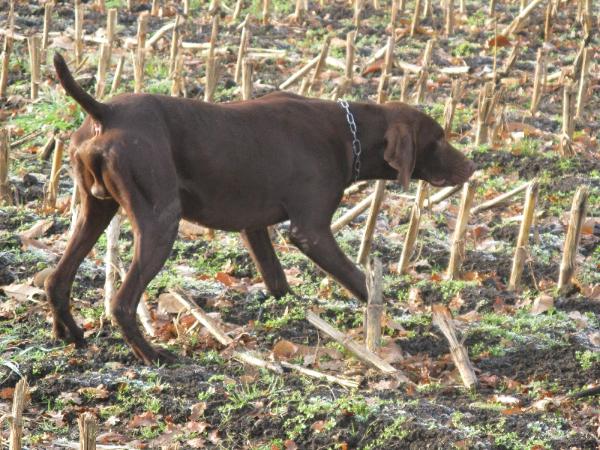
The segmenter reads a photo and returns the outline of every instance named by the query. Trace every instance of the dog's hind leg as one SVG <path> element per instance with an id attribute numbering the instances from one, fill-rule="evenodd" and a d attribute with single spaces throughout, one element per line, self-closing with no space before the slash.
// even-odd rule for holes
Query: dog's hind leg
<path id="1" fill-rule="evenodd" d="M 176 237 L 181 213 L 179 202 L 174 196 L 171 201 L 166 200 L 166 196 L 152 199 L 139 195 L 133 195 L 134 201 L 130 198 L 123 205 L 129 217 L 134 233 L 134 246 L 132 262 L 121 286 L 111 301 L 110 307 L 112 315 L 122 332 L 124 338 L 131 347 L 137 357 L 147 364 L 158 362 L 169 362 L 174 360 L 174 356 L 166 350 L 152 347 L 145 339 L 136 322 L 136 310 L 141 297 L 148 284 L 163 266 L 169 256 Z"/>
<path id="2" fill-rule="evenodd" d="M 81 207 L 75 227 L 64 252 L 55 270 L 45 281 L 47 296 L 52 308 L 53 318 L 53 330 L 55 338 L 73 342 L 80 346 L 84 344 L 83 331 L 76 324 L 70 310 L 70 291 L 77 269 L 85 257 L 90 251 L 103 231 L 108 225 L 118 208 L 118 204 L 112 200 L 100 200 L 95 198 L 88 193 L 81 192 Z"/>
<path id="3" fill-rule="evenodd" d="M 271 294 L 276 297 L 280 297 L 291 291 L 290 290 L 285 274 L 277 257 L 274 251 L 273 246 L 266 228 L 262 228 L 251 230 L 243 230 L 241 234 L 244 241 L 256 266 L 258 267 L 267 288 Z"/>

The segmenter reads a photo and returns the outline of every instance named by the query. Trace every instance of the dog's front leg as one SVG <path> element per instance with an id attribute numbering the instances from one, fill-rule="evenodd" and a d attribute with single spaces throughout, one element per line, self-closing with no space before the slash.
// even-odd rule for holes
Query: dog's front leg
<path id="1" fill-rule="evenodd" d="M 83 331 L 77 326 L 70 310 L 70 291 L 77 269 L 85 257 L 90 251 L 116 212 L 118 207 L 117 203 L 111 200 L 99 200 L 81 190 L 81 206 L 77 221 L 64 253 L 55 270 L 45 281 L 45 287 L 48 299 L 52 308 L 54 338 L 63 339 L 69 342 L 74 342 L 79 346 L 84 345 Z"/>
<path id="2" fill-rule="evenodd" d="M 258 268 L 265 284 L 272 296 L 280 297 L 291 291 L 284 272 L 278 259 L 274 251 L 268 232 L 266 228 L 262 228 L 257 230 L 244 230 L 241 234 L 244 242 L 255 264 Z"/>

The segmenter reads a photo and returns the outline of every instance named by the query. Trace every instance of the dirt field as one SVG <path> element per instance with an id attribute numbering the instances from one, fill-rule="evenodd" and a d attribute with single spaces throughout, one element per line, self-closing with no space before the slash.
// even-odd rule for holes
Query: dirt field
<path id="1" fill-rule="evenodd" d="M 307 308 L 362 343 L 363 306 L 289 244 L 287 223 L 272 228 L 272 239 L 295 293 L 278 300 L 269 296 L 237 234 L 217 231 L 211 240 L 195 227 L 182 227 L 169 262 L 149 286 L 145 299 L 152 313 L 153 341 L 182 356 L 178 365 L 147 367 L 138 363 L 117 329 L 103 318 L 105 236 L 81 266 L 73 288 L 73 313 L 86 331 L 88 348 L 78 349 L 52 340 L 50 311 L 40 287 L 47 268 L 53 267 L 64 250 L 70 222 L 70 201 L 73 185 L 67 157 L 60 175 L 56 210 L 44 209 L 44 192 L 50 179 L 51 159 L 40 159 L 44 144 L 55 131 L 67 138 L 85 116 L 57 85 L 50 60 L 57 48 L 74 68 L 74 2 L 55 2 L 48 51 L 43 54 L 39 99 L 29 100 L 30 72 L 26 36 L 42 32 L 44 8 L 40 1 L 15 3 L 15 38 L 9 64 L 7 97 L 0 99 L 2 127 L 11 133 L 9 176 L 13 205 L 0 208 L 0 414 L 10 414 L 14 385 L 25 376 L 30 386 L 30 401 L 24 411 L 24 449 L 57 449 L 77 445 L 79 414 L 90 411 L 98 420 L 98 448 L 158 448 L 179 442 L 180 448 L 267 449 L 594 449 L 600 447 L 600 163 L 598 141 L 600 126 L 600 49 L 598 5 L 593 4 L 592 33 L 586 42 L 592 64 L 582 118 L 575 121 L 572 157 L 559 155 L 564 81 L 572 77 L 584 31 L 576 1 L 559 2 L 549 40 L 544 44 L 545 1 L 535 8 L 520 31 L 502 36 L 502 32 L 519 13 L 519 2 L 500 0 L 496 6 L 497 27 L 488 13 L 488 2 L 467 1 L 464 15 L 455 4 L 455 29 L 449 38 L 444 35 L 444 13 L 439 1 L 410 37 L 414 2 L 408 0 L 395 25 L 395 58 L 388 91 L 390 101 L 400 99 L 402 77 L 409 76 L 409 102 L 419 77 L 406 64 L 420 66 L 427 40 L 435 38 L 422 108 L 441 122 L 453 79 L 462 79 L 463 91 L 452 125 L 452 141 L 478 164 L 475 206 L 538 177 L 541 188 L 520 292 L 506 290 L 523 210 L 523 194 L 470 217 L 461 280 L 445 279 L 460 193 L 434 206 L 423 213 L 416 249 L 407 275 L 397 274 L 412 203 L 397 185 L 389 184 L 376 229 L 372 253 L 383 261 L 384 337 L 380 355 L 407 376 L 411 383 L 402 383 L 365 366 L 303 319 Z M 233 1 L 224 2 L 217 45 L 222 64 L 214 100 L 218 102 L 240 99 L 240 89 L 233 79 L 240 36 L 239 24 L 246 16 L 254 62 L 254 97 L 270 92 L 319 52 L 325 36 L 331 36 L 330 59 L 309 95 L 330 98 L 335 87 L 343 82 L 346 34 L 357 28 L 355 73 L 344 99 L 374 102 L 384 59 L 371 60 L 390 34 L 390 1 L 382 0 L 378 11 L 368 1 L 358 28 L 353 25 L 353 8 L 345 1 L 311 1 L 302 23 L 292 18 L 295 1 L 272 0 L 268 25 L 262 22 L 262 1 L 245 1 L 239 19 L 231 21 Z M 119 56 L 126 56 L 119 92 L 133 92 L 132 56 L 139 14 L 150 9 L 150 2 L 134 1 L 130 12 L 122 0 L 105 0 L 106 8 L 118 7 L 118 26 L 107 83 L 109 88 Z M 561 295 L 556 287 L 573 194 L 580 185 L 588 186 L 587 217 L 582 232 L 573 287 Z M 464 389 L 445 338 L 432 321 L 431 305 L 449 306 L 481 384 L 475 393 Z M 87 90 L 94 92 L 100 42 L 105 34 L 106 15 L 92 2 L 84 2 L 84 60 L 76 76 Z M 494 116 L 498 121 L 493 144 L 474 145 L 478 95 L 484 82 L 493 80 L 495 27 L 501 36 L 497 38 L 497 86 L 505 89 Z M 244 365 L 232 358 L 232 350 L 246 347 L 267 360 L 284 360 L 360 383 L 356 390 L 289 372 L 278 374 Z M 169 55 L 172 34 L 169 30 L 146 54 L 143 92 L 170 94 Z M 236 342 L 225 349 L 186 312 L 179 312 L 168 291 L 179 290 L 212 315 Z M 192 0 L 180 32 L 184 43 L 208 43 L 212 20 L 206 2 Z M 186 97 L 204 97 L 205 50 L 183 46 L 183 73 Z M 536 53 L 541 46 L 546 50 L 547 76 L 537 114 L 530 114 Z M 355 259 L 367 216 L 366 212 L 336 235 L 342 249 Z M 162 16 L 149 17 L 148 39 L 182 12 L 182 2 L 162 2 Z M 132 235 L 128 221 L 124 222 L 118 248 L 125 269 L 131 259 Z M 336 218 L 373 191 L 374 182 L 345 197 Z M 9 11 L 7 1 L 0 3 L 0 25 L 7 31 Z M 520 49 L 515 64 L 505 73 L 502 68 L 515 45 Z M 2 425 L 2 438 L 8 438 L 8 423 Z M 297 93 L 299 82 L 288 89 Z"/>

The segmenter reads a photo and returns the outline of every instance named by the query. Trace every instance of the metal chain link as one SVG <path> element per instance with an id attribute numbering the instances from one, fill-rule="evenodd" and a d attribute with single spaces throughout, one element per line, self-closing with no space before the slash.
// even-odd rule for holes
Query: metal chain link
<path id="1" fill-rule="evenodd" d="M 353 138 L 352 143 L 353 156 L 353 160 L 354 182 L 357 181 L 360 173 L 361 163 L 360 157 L 362 152 L 362 148 L 361 143 L 357 136 L 357 126 L 354 117 L 349 108 L 349 104 L 346 100 L 342 99 L 337 100 L 341 107 L 345 110 L 346 114 L 346 118 Z"/>

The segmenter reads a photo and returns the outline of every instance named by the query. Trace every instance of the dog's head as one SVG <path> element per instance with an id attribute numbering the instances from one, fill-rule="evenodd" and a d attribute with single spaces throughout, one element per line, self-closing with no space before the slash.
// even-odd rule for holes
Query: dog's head
<path id="1" fill-rule="evenodd" d="M 384 138 L 384 159 L 390 166 L 398 172 L 398 181 L 407 189 L 411 178 L 423 180 L 437 187 L 458 185 L 466 182 L 474 172 L 475 164 L 451 145 L 446 139 L 442 127 L 432 118 L 418 110 L 402 103 L 390 103 L 391 121 Z"/>

